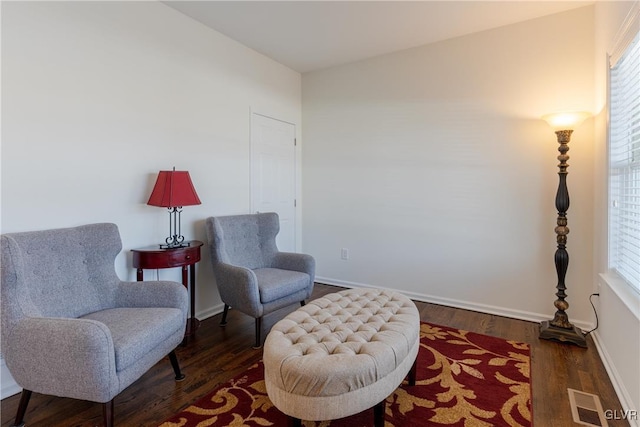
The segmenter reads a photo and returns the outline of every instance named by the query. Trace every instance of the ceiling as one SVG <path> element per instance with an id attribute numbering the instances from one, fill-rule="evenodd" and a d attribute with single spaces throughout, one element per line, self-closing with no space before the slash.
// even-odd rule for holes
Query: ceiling
<path id="1" fill-rule="evenodd" d="M 330 67 L 506 25 L 589 5 L 594 1 L 477 1 L 268 1 L 205 1 L 172 0 L 163 3 L 231 38 L 301 73 Z"/>

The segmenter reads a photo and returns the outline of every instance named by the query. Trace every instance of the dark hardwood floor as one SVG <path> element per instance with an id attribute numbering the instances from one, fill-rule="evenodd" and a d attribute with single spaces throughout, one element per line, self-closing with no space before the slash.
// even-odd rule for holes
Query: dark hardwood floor
<path id="1" fill-rule="evenodd" d="M 216 386 L 243 372 L 246 368 L 261 359 L 262 351 L 253 349 L 254 319 L 230 309 L 227 327 L 219 327 L 220 315 L 204 320 L 196 335 L 186 346 L 178 348 L 177 354 L 186 377 L 183 382 L 176 383 L 167 357 L 115 398 L 115 420 L 117 426 L 156 426 L 210 391 Z M 590 336 L 588 349 L 538 339 L 538 324 L 491 315 L 426 303 L 416 302 L 422 320 L 429 322 L 527 343 L 531 345 L 534 426 L 539 427 L 573 426 L 566 388 L 572 388 L 599 395 L 604 409 L 620 410 L 620 404 Z M 101 426 L 102 409 L 101 404 L 47 396 L 33 393 L 25 419 L 27 426 L 65 427 L 78 426 Z M 20 394 L 1 400 L 1 427 L 13 425 Z M 263 324 L 264 336 L 277 320 L 298 307 L 294 305 L 265 317 Z M 312 299 L 343 288 L 316 284 Z M 610 420 L 609 426 L 629 426 L 625 420 Z"/>

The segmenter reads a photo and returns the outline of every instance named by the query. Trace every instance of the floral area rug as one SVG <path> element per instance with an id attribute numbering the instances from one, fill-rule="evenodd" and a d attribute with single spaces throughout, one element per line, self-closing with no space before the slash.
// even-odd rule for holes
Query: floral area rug
<path id="1" fill-rule="evenodd" d="M 422 426 L 457 426 L 461 427 L 532 426 L 530 371 L 530 351 L 526 344 L 422 322 L 416 384 L 411 388 L 405 381 L 385 402 L 385 427 Z M 266 393 L 263 364 L 259 362 L 239 376 L 220 386 L 204 397 L 163 423 L 161 427 L 252 426 L 287 426 L 287 417 L 273 406 Z M 303 421 L 303 427 L 353 427 L 373 425 L 373 408 L 353 416 L 331 421 Z"/>

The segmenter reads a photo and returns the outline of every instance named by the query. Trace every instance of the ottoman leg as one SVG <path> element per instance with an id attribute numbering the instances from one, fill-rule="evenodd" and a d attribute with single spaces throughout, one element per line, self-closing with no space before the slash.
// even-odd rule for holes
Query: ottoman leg
<path id="1" fill-rule="evenodd" d="M 288 417 L 288 426 L 291 427 L 301 427 L 302 425 L 301 421 L 300 419 L 289 416 Z"/>
<path id="2" fill-rule="evenodd" d="M 384 427 L 384 418 L 386 399 L 377 404 L 374 408 L 374 427 Z"/>
<path id="3" fill-rule="evenodd" d="M 416 381 L 417 361 L 417 356 L 416 359 L 413 364 L 411 370 L 409 371 L 408 378 L 408 385 L 411 386 L 415 386 Z"/>

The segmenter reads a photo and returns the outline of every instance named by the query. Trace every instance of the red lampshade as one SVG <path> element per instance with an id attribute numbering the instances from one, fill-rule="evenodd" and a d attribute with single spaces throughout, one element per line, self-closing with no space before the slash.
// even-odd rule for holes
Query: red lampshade
<path id="1" fill-rule="evenodd" d="M 188 171 L 175 171 L 175 167 L 173 171 L 160 171 L 157 178 L 156 182 L 147 204 L 160 207 L 178 207 L 202 204 L 191 181 Z"/>

